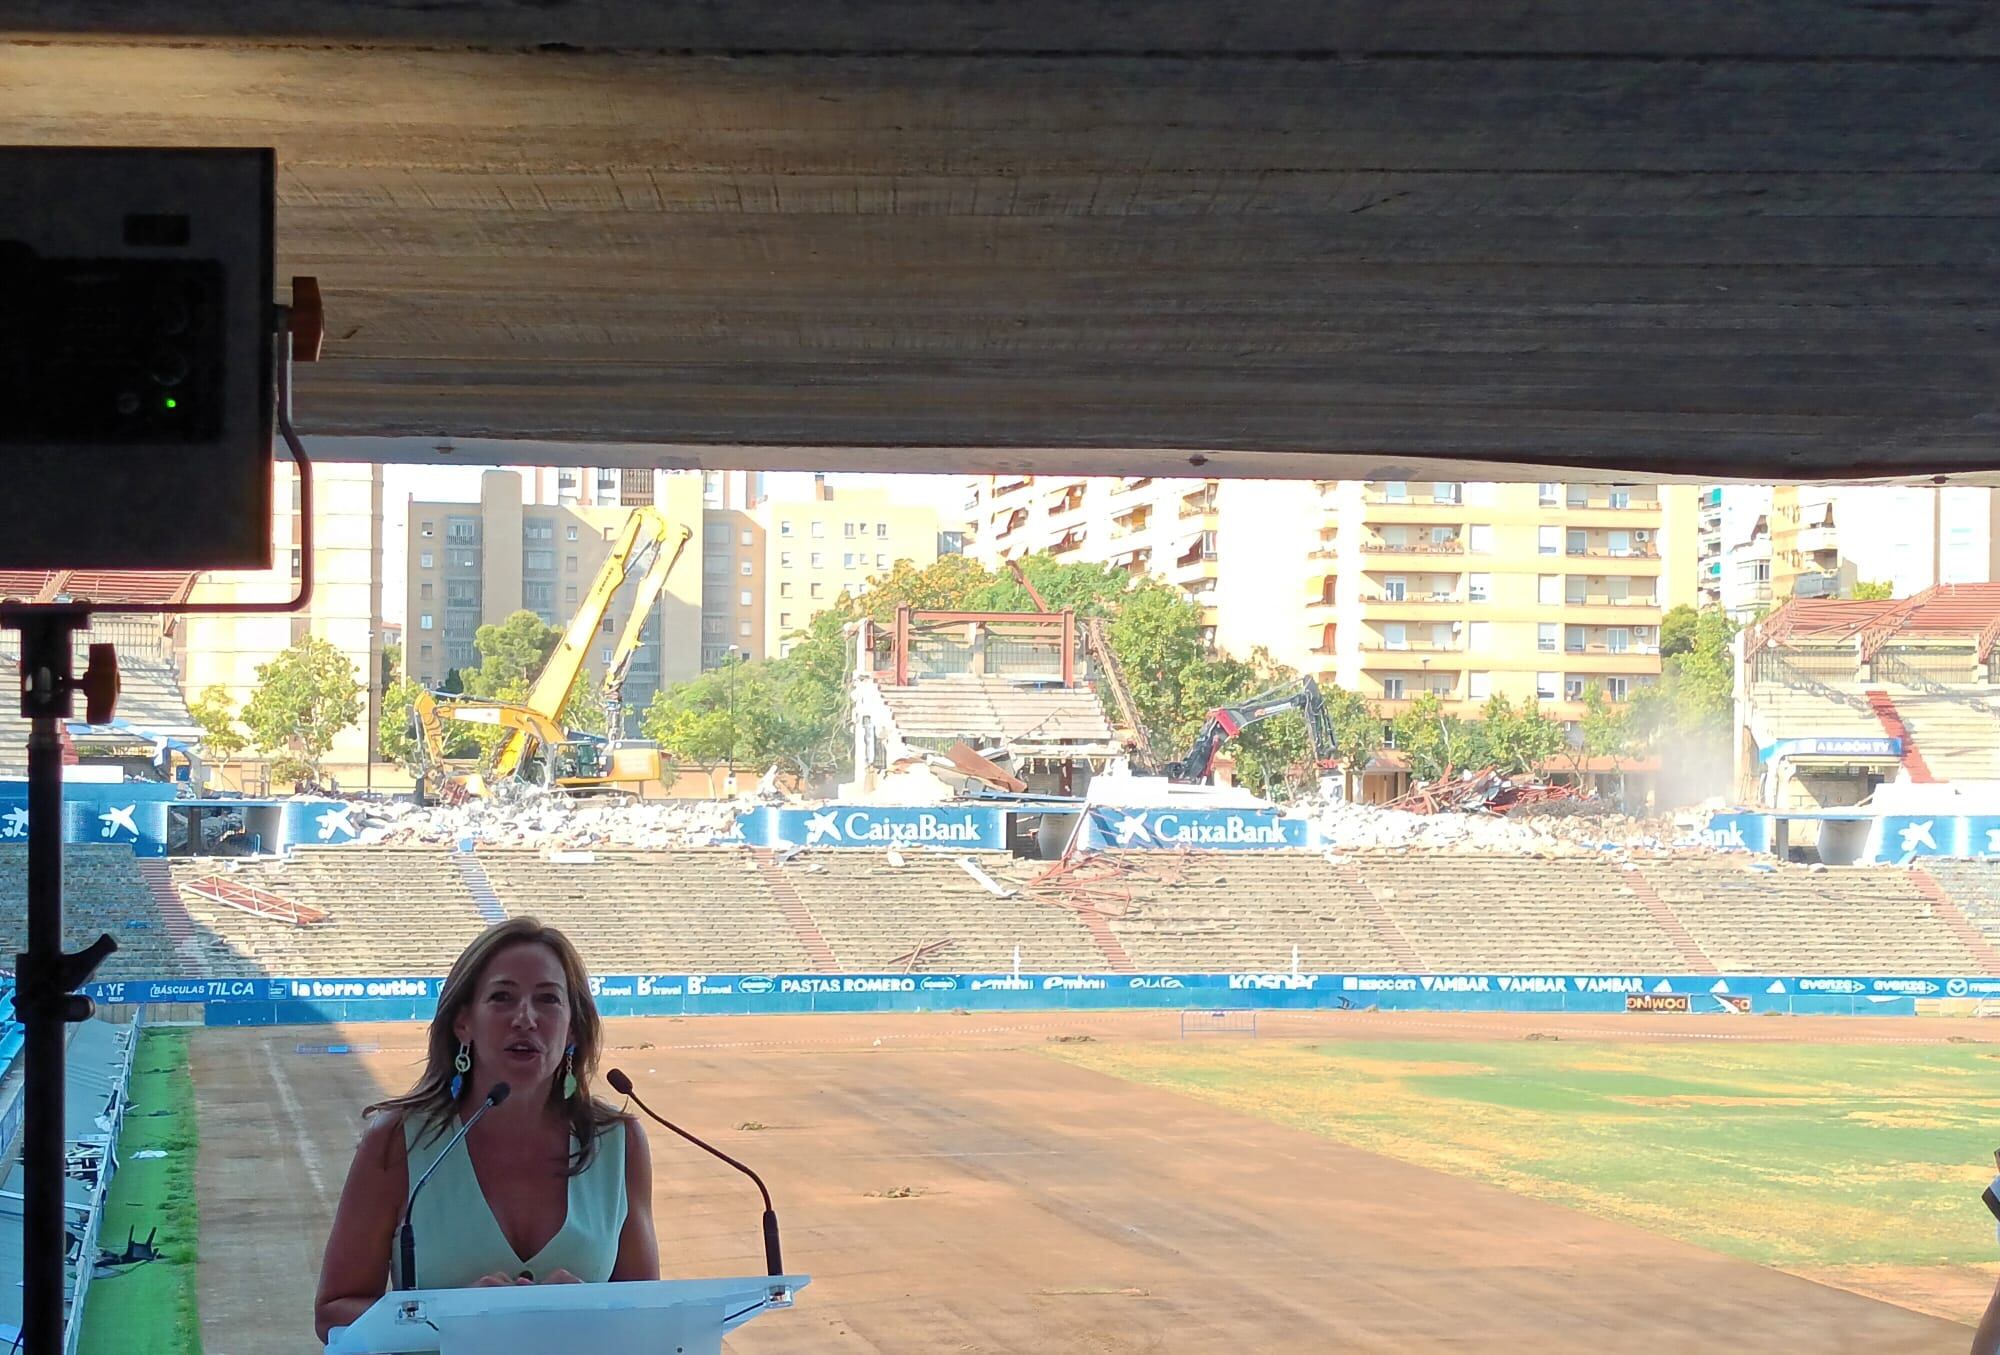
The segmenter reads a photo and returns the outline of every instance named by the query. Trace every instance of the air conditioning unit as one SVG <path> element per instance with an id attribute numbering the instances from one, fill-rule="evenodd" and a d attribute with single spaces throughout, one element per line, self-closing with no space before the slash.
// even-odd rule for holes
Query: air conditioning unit
<path id="1" fill-rule="evenodd" d="M 1642 529 L 1634 531 L 1633 538 L 1636 542 L 1645 543 L 1651 539 L 1651 531 Z"/>

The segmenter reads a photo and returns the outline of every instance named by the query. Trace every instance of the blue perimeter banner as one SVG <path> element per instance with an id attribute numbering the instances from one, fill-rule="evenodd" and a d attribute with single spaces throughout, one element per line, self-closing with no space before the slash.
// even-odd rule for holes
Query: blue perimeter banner
<path id="1" fill-rule="evenodd" d="M 961 1010 L 973 1011 L 1170 1008 L 1400 1009 L 1438 1011 L 1541 1011 L 1914 1015 L 1919 999 L 2000 999 L 2000 977 L 1584 975 L 1564 974 L 1339 974 L 1268 972 L 1262 973 L 1038 974 L 685 974 L 597 976 L 591 986 L 604 1016 Z M 443 983 L 437 976 L 134 981 L 89 984 L 82 992 L 106 1004 L 202 1004 L 210 1026 L 428 1019 Z"/>
<path id="2" fill-rule="evenodd" d="M 1308 819 L 1285 816 L 1273 810 L 1243 809 L 1126 808 L 1101 806 L 1089 809 L 1082 824 L 1080 845 L 1087 849 L 1295 849 L 1315 846 L 1318 839 Z"/>
<path id="3" fill-rule="evenodd" d="M 759 847 L 859 848 L 932 847 L 972 851 L 1006 850 L 1006 810 L 995 806 L 941 806 L 918 808 L 833 805 L 810 809 L 759 807 L 738 817 L 738 830 L 746 843 Z"/>

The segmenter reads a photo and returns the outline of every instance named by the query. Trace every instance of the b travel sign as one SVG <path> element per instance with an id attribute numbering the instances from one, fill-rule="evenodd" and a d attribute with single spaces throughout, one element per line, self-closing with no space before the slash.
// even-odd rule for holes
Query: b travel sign
<path id="1" fill-rule="evenodd" d="M 1303 818 L 1286 817 L 1273 810 L 1241 809 L 1181 809 L 1094 807 L 1087 812 L 1082 827 L 1081 845 L 1088 849 L 1146 850 L 1205 849 L 1227 850 L 1305 848 L 1315 845 L 1311 824 Z"/>
<path id="2" fill-rule="evenodd" d="M 779 848 L 795 846 L 834 849 L 933 848 L 966 851 L 1002 851 L 1007 846 L 1005 809 L 984 806 L 886 807 L 829 805 L 810 809 L 760 807 L 739 817 L 737 826 L 745 842 L 753 846 Z"/>

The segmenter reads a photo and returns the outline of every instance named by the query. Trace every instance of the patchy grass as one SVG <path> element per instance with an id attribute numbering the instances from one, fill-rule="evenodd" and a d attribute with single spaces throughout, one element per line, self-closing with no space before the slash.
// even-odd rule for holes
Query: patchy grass
<path id="1" fill-rule="evenodd" d="M 1382 1154 L 1643 1226 L 1719 1252 L 1802 1272 L 1838 1267 L 1988 1265 L 1994 1227 L 1978 1196 L 1990 1175 L 2000 1092 L 1989 1055 L 1955 1046 L 1532 1042 L 1314 1043 L 1262 1040 L 1236 1043 L 1119 1043 L 1044 1048 L 1049 1056 L 1293 1126 Z"/>
<path id="2" fill-rule="evenodd" d="M 78 1355 L 199 1355 L 201 1348 L 197 1310 L 196 1268 L 198 1221 L 194 1175 L 198 1145 L 193 1087 L 188 1064 L 186 1031 L 146 1031 L 135 1056 L 130 1106 L 118 1145 L 119 1170 L 114 1175 L 100 1232 L 100 1244 L 105 1250 L 122 1251 L 131 1227 L 140 1241 L 157 1225 L 161 1260 L 98 1274 L 88 1291 Z M 166 1158 L 134 1160 L 136 1152 L 164 1150 Z"/>

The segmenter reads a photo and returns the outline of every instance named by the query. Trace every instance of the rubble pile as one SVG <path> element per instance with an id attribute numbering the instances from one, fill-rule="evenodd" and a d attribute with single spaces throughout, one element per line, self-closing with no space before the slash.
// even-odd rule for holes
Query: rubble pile
<path id="1" fill-rule="evenodd" d="M 1417 813 L 1385 806 L 1326 801 L 1306 806 L 1327 851 L 1399 850 L 1515 854 L 1550 858 L 1606 854 L 1630 855 L 1707 849 L 1696 824 L 1667 819 L 1649 820 L 1612 813 L 1575 813 L 1503 815 L 1461 812 Z"/>
<path id="2" fill-rule="evenodd" d="M 734 840 L 736 819 L 746 805 L 727 801 L 677 801 L 651 802 L 575 800 L 561 793 L 538 793 L 502 799 L 473 800 L 454 806 L 417 807 L 404 801 L 357 802 L 357 842 L 390 845 L 451 845 L 467 838 L 485 846 L 520 846 L 554 850 L 577 850 L 596 847 L 654 850 L 715 844 Z"/>

